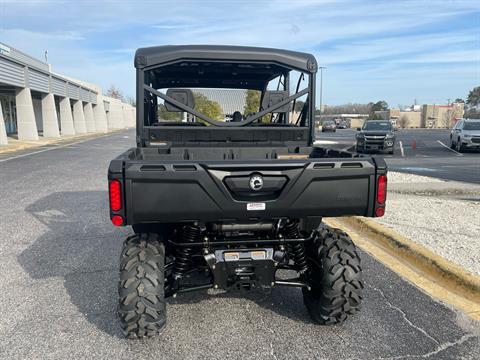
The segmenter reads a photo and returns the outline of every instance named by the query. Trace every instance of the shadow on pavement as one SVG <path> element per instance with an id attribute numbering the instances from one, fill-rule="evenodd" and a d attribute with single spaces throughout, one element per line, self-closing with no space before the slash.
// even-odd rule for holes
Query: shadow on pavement
<path id="1" fill-rule="evenodd" d="M 43 279 L 55 277 L 63 277 L 65 288 L 73 305 L 92 323 L 101 330 L 113 336 L 123 337 L 117 325 L 115 312 L 116 308 L 116 288 L 118 261 L 123 234 L 111 226 L 108 220 L 108 194 L 102 191 L 83 191 L 81 192 L 59 192 L 50 194 L 27 207 L 26 211 L 48 227 L 48 231 L 43 234 L 28 248 L 19 255 L 18 261 L 33 279 Z M 58 307 L 59 315 L 68 310 L 64 304 L 53 304 Z"/>
<path id="2" fill-rule="evenodd" d="M 83 191 L 81 192 L 59 192 L 48 195 L 27 207 L 26 211 L 48 227 L 48 231 L 42 235 L 28 248 L 18 256 L 19 263 L 33 279 L 45 279 L 55 277 L 63 277 L 65 287 L 71 302 L 86 319 L 102 331 L 112 336 L 123 338 L 116 316 L 117 298 L 118 262 L 123 239 L 131 232 L 130 228 L 115 229 L 108 220 L 108 194 L 102 191 Z M 185 304 L 206 301 L 213 298 L 246 298 L 271 311 L 294 320 L 311 323 L 309 316 L 303 304 L 301 290 L 288 288 L 277 288 L 270 291 L 253 290 L 249 292 L 209 295 L 204 291 L 179 295 L 176 299 L 168 299 L 169 304 Z M 59 307 L 59 315 L 68 310 L 60 307 L 66 305 L 60 304 L 52 304 Z"/>
<path id="3" fill-rule="evenodd" d="M 301 290 L 289 287 L 277 287 L 272 289 L 261 289 L 257 288 L 247 291 L 238 291 L 238 290 L 212 295 L 205 290 L 195 292 L 179 294 L 177 298 L 168 298 L 167 303 L 172 305 L 177 304 L 190 304 L 217 299 L 245 299 L 253 302 L 265 309 L 292 320 L 308 324 L 313 323 L 310 318 L 303 301 Z"/>

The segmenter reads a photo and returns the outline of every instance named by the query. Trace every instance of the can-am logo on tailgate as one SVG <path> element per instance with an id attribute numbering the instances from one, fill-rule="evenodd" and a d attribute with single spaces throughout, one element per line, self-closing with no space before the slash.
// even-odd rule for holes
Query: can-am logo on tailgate
<path id="1" fill-rule="evenodd" d="M 257 191 L 263 188 L 263 179 L 261 175 L 254 175 L 252 176 L 251 177 L 249 183 L 251 189 L 255 191 Z"/>

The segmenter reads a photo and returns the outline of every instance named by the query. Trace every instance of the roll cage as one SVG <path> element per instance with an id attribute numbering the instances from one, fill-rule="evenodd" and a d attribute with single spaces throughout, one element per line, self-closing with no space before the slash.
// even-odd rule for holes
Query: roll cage
<path id="1" fill-rule="evenodd" d="M 179 143 L 175 131 L 182 131 L 182 144 L 198 143 L 210 139 L 209 143 L 224 142 L 267 144 L 271 145 L 275 141 L 301 144 L 311 146 L 314 137 L 315 85 L 315 77 L 317 66 L 315 58 L 310 54 L 274 49 L 228 46 L 161 46 L 136 50 L 135 62 L 137 79 L 137 146 L 148 146 L 163 142 L 172 145 Z M 261 92 L 260 106 L 268 93 L 267 86 L 269 82 L 279 77 L 277 92 L 282 85 L 284 94 L 266 106 L 260 107 L 258 112 L 246 115 L 241 121 L 227 122 L 214 119 L 198 111 L 192 106 L 161 91 L 161 89 L 179 89 L 189 87 L 221 88 L 257 90 Z M 157 96 L 166 103 L 201 120 L 208 126 L 184 126 L 190 124 L 166 124 L 156 123 Z M 283 110 L 305 95 L 306 101 L 296 122 L 289 123 L 289 111 Z M 282 124 L 270 123 L 252 126 L 266 114 L 281 113 Z M 290 74 L 293 70 L 300 73 L 295 92 L 290 96 Z M 303 78 L 309 82 L 306 87 L 300 89 L 300 82 Z M 237 132 L 236 136 L 225 136 L 226 132 L 219 129 Z M 253 131 L 262 131 L 262 141 L 258 141 L 259 137 Z"/>

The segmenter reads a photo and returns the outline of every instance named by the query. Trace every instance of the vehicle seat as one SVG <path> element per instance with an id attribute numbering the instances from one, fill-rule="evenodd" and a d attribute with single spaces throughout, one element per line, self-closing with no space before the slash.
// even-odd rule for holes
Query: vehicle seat
<path id="1" fill-rule="evenodd" d="M 239 122 L 243 120 L 242 114 L 238 111 L 235 111 L 232 115 L 232 120 L 230 121 L 235 122 Z"/>

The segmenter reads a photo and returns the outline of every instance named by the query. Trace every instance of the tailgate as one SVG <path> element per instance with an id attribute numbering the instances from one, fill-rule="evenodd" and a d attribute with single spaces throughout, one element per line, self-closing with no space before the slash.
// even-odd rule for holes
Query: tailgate
<path id="1" fill-rule="evenodd" d="M 187 221 L 231 221 L 286 217 L 320 217 L 355 215 L 372 216 L 374 211 L 374 201 L 376 174 L 375 160 L 371 158 L 363 159 L 316 159 L 296 161 L 219 162 L 169 161 L 147 161 L 123 160 L 122 168 L 110 165 L 109 178 L 123 179 L 125 202 L 125 215 L 127 224 L 159 222 L 163 223 Z"/>

